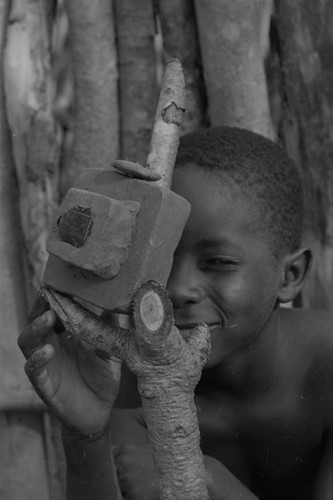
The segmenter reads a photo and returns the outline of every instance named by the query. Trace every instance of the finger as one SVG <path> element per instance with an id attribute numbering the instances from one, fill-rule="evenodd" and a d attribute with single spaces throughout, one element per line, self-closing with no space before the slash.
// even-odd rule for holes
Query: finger
<path id="1" fill-rule="evenodd" d="M 185 341 L 190 348 L 193 352 L 194 356 L 196 356 L 199 363 L 202 367 L 206 363 L 209 357 L 211 348 L 211 341 L 209 329 L 206 324 L 202 323 L 197 325 L 189 334 Z"/>
<path id="2" fill-rule="evenodd" d="M 117 160 L 110 165 L 126 175 L 130 177 L 148 181 L 156 181 L 162 179 L 160 174 L 149 169 L 137 163 L 125 160 Z"/>
<path id="3" fill-rule="evenodd" d="M 52 308 L 59 317 L 68 332 L 91 345 L 106 357 L 113 355 L 123 359 L 130 346 L 132 336 L 129 331 L 123 328 L 115 326 L 111 326 L 106 322 L 102 320 L 94 314 L 67 297 L 51 289 L 44 289 L 44 293 Z"/>
<path id="4" fill-rule="evenodd" d="M 56 316 L 54 312 L 48 309 L 43 315 L 38 317 L 21 332 L 18 338 L 18 344 L 26 359 L 30 357 L 35 350 L 45 342 L 47 338 L 53 330 L 53 328 L 56 322 Z"/>
<path id="5" fill-rule="evenodd" d="M 28 377 L 36 388 L 40 387 L 45 378 L 46 373 L 45 369 L 52 358 L 54 353 L 54 350 L 52 346 L 48 344 L 46 344 L 38 350 L 34 352 L 25 365 L 25 370 Z"/>
<path id="6" fill-rule="evenodd" d="M 50 309 L 50 306 L 41 292 L 41 290 L 39 290 L 36 295 L 35 299 L 31 308 L 29 312 L 28 313 L 28 318 L 30 322 L 31 322 L 48 310 Z"/>

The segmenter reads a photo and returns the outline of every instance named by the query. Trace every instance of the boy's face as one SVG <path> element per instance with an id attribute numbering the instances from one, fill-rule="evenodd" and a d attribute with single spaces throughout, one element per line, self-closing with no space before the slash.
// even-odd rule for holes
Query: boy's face
<path id="1" fill-rule="evenodd" d="M 175 255 L 173 267 L 169 278 L 168 287 L 174 307 L 175 323 L 186 337 L 186 330 L 201 322 L 207 323 L 210 327 L 212 343 L 212 352 L 207 366 L 214 366 L 228 359 L 230 355 L 240 351 L 263 329 L 275 305 L 280 283 L 281 272 L 278 264 L 274 263 L 272 253 L 259 227 L 258 219 L 252 203 L 237 187 L 230 183 L 223 185 L 223 180 L 216 175 L 191 165 L 174 171 L 173 190 L 188 200 L 192 207 L 191 213 Z"/>

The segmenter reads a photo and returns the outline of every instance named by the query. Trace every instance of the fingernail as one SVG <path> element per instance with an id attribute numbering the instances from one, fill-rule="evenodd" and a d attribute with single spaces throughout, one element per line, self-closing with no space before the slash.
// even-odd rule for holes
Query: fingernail
<path id="1" fill-rule="evenodd" d="M 52 323 L 54 320 L 54 314 L 52 310 L 48 310 L 45 314 L 46 321 L 49 323 Z"/>

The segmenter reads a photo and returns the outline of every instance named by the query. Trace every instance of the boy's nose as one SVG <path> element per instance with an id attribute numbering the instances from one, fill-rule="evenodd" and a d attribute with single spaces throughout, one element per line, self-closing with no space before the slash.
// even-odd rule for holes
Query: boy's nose
<path id="1" fill-rule="evenodd" d="M 172 268 L 167 286 L 173 306 L 177 308 L 183 307 L 187 304 L 199 303 L 206 297 L 206 293 L 202 283 L 201 283 L 198 275 L 192 267 L 192 266 L 182 264 L 175 261 Z"/>

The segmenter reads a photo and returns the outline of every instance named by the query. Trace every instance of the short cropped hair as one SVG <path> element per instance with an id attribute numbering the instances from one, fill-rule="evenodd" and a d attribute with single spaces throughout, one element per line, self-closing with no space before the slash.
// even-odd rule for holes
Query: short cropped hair
<path id="1" fill-rule="evenodd" d="M 181 136 L 176 162 L 176 168 L 190 164 L 194 164 L 205 170 L 213 172 L 219 175 L 221 179 L 230 180 L 237 184 L 243 193 L 254 201 L 262 227 L 270 245 L 274 256 L 278 259 L 282 256 L 299 248 L 302 240 L 303 208 L 303 194 L 301 181 L 296 166 L 281 147 L 272 141 L 258 134 L 248 130 L 231 127 L 214 127 Z"/>

